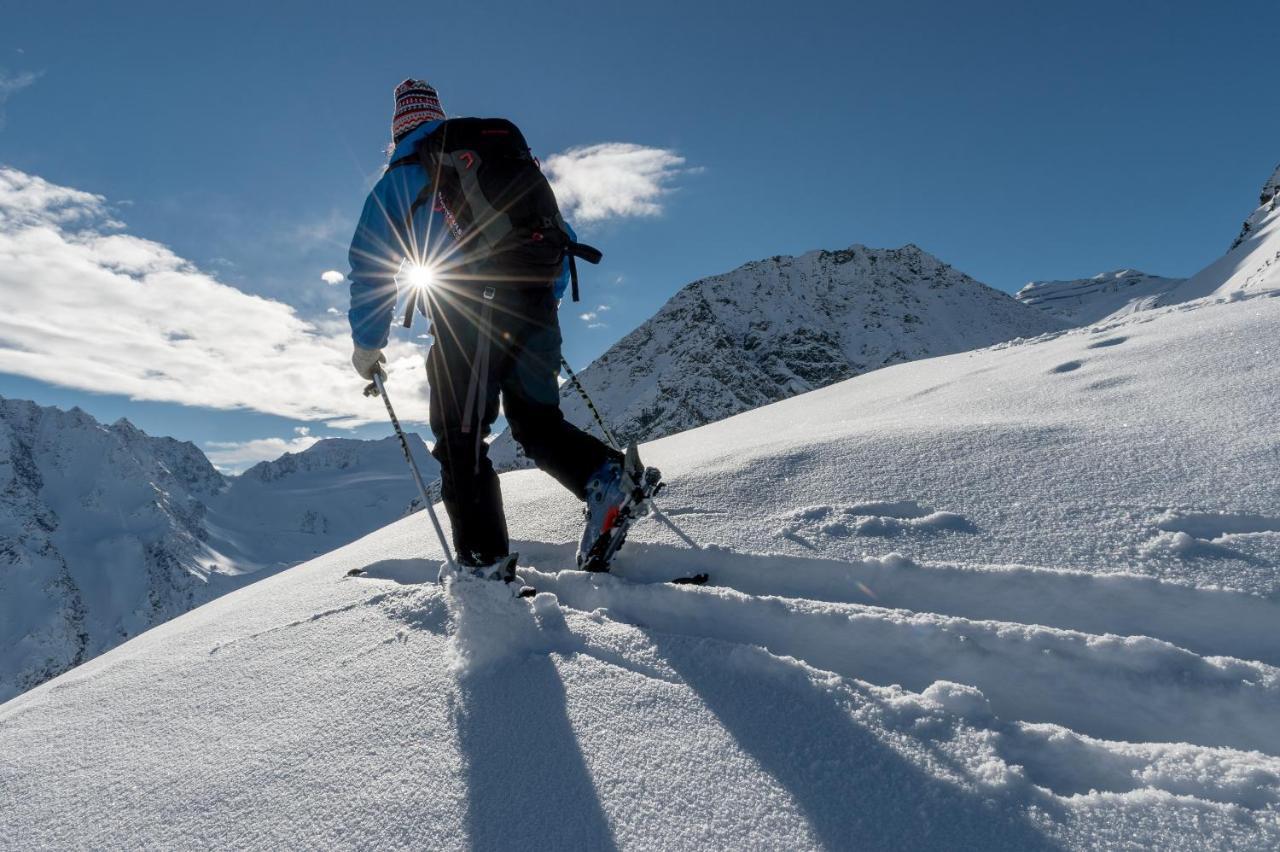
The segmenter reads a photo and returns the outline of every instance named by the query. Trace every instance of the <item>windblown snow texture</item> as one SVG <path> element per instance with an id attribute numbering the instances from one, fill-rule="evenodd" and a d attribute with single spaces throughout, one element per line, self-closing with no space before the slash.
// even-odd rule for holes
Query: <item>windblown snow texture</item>
<path id="1" fill-rule="evenodd" d="M 254 572 L 277 570 L 347 543 L 404 514 L 416 496 L 395 438 L 379 441 L 325 440 L 303 452 L 258 465 L 237 478 L 223 478 L 194 444 L 149 436 L 124 419 L 106 427 L 78 408 L 67 412 L 22 401 L 0 399 L 0 697 L 5 700 L 173 617 L 260 576 Z M 425 471 L 434 464 L 418 441 Z"/>
<path id="2" fill-rule="evenodd" d="M 731 272 L 694 282 L 678 292 L 651 318 L 623 338 L 578 375 L 621 441 L 654 439 L 717 420 L 885 366 L 931 356 L 962 351 L 1065 327 L 1063 323 L 982 284 L 913 245 L 887 250 L 856 245 L 841 251 L 814 251 L 798 257 L 779 256 L 747 264 Z M 562 387 L 561 403 L 570 421 L 595 428 L 592 417 L 572 386 Z M 508 432 L 496 440 L 491 454 L 500 467 L 510 467 L 518 451 Z"/>
<path id="3" fill-rule="evenodd" d="M 485 583 L 439 584 L 428 519 L 420 514 L 183 615 L 0 707 L 0 820 L 24 848 L 144 846 L 462 848 L 1271 849 L 1280 843 L 1280 513 L 1273 422 L 1277 412 L 1280 299 L 1259 293 L 1138 313 L 1106 324 L 883 369 L 641 447 L 668 478 L 667 514 L 703 547 L 695 551 L 652 519 L 636 525 L 611 577 L 571 572 L 579 505 L 539 471 L 504 475 L 508 514 L 537 597 L 524 603 Z M 705 569 L 714 577 L 708 587 L 675 587 L 661 580 Z"/>

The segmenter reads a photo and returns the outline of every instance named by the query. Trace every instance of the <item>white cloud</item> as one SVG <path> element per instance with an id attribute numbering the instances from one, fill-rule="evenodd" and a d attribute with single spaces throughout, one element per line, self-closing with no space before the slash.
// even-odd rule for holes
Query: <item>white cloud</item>
<path id="1" fill-rule="evenodd" d="M 205 443 L 205 453 L 216 468 L 227 473 L 238 473 L 258 462 L 274 460 L 289 452 L 300 452 L 309 448 L 322 439 L 307 435 L 305 431 L 294 430 L 299 433 L 300 437 L 288 440 L 276 437 L 237 442 L 210 441 Z"/>
<path id="2" fill-rule="evenodd" d="M 596 312 L 606 312 L 611 310 L 611 306 L 607 304 L 601 304 L 596 307 Z"/>
<path id="3" fill-rule="evenodd" d="M 287 304 L 247 293 L 220 282 L 159 243 L 116 231 L 122 226 L 108 217 L 105 198 L 48 182 L 13 168 L 0 167 L 0 370 L 65 387 L 217 409 L 249 409 L 305 421 L 322 420 L 341 427 L 386 419 L 381 401 L 361 396 L 362 382 L 351 367 L 349 330 L 341 317 L 308 323 Z M 387 348 L 389 380 L 401 418 L 418 422 L 426 421 L 425 377 L 419 348 L 397 341 Z"/>
<path id="4" fill-rule="evenodd" d="M 325 270 L 320 276 L 322 281 L 327 284 L 334 286 L 341 284 L 346 280 L 346 275 L 337 270 Z"/>
<path id="5" fill-rule="evenodd" d="M 579 315 L 581 320 L 585 322 L 590 322 L 594 321 L 597 317 L 597 312 L 586 312 Z"/>
<path id="6" fill-rule="evenodd" d="M 575 148 L 547 157 L 542 168 L 552 183 L 563 214 L 572 220 L 587 223 L 610 218 L 657 215 L 662 212 L 662 199 L 670 190 L 670 183 L 683 169 L 685 159 L 671 150 L 626 143 L 611 142 Z"/>

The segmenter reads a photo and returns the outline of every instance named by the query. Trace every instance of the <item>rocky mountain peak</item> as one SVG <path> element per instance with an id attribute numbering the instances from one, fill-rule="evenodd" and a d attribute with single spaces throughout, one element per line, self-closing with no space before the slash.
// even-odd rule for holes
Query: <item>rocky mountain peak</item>
<path id="1" fill-rule="evenodd" d="M 1062 323 L 976 281 L 913 244 L 881 250 L 857 244 L 838 250 L 816 250 L 797 256 L 772 256 L 685 285 L 651 318 L 615 344 L 579 375 L 621 440 L 648 440 L 691 428 L 891 364 L 985 346 L 1016 337 L 1033 336 L 1062 327 Z M 571 386 L 562 389 L 562 403 L 569 418 L 580 424 L 592 423 L 589 414 Z M 491 453 L 500 466 L 519 465 L 518 453 L 509 435 L 499 436 Z"/>

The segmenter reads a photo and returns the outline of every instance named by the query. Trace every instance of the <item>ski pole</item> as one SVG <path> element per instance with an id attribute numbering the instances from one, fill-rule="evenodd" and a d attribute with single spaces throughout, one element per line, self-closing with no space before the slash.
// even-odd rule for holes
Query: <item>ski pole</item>
<path id="1" fill-rule="evenodd" d="M 408 441 L 395 413 L 384 385 L 384 374 L 380 369 L 374 372 L 373 382 L 364 390 L 366 396 L 381 396 L 410 469 L 421 499 L 428 513 L 450 568 L 457 570 L 458 566 L 455 562 L 441 525 L 420 473 L 419 469 L 411 453 Z"/>
<path id="2" fill-rule="evenodd" d="M 567 361 L 562 354 L 561 363 L 574 387 L 587 406 L 610 446 L 617 451 L 622 451 L 599 411 Z M 664 524 L 693 549 L 700 550 L 700 546 L 686 534 L 660 510 L 651 497 L 649 503 L 650 508 L 656 518 Z"/>
<path id="3" fill-rule="evenodd" d="M 621 452 L 621 449 L 595 405 L 564 356 L 561 355 L 561 366 L 565 369 L 570 381 L 587 406 L 610 446 L 615 450 Z"/>

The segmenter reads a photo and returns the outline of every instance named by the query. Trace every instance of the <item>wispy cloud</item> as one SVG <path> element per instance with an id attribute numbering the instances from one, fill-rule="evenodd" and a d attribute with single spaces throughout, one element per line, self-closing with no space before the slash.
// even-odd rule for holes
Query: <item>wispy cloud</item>
<path id="1" fill-rule="evenodd" d="M 381 421 L 386 416 L 380 401 L 361 396 L 362 383 L 349 364 L 351 346 L 344 317 L 307 322 L 286 303 L 246 293 L 213 277 L 159 243 L 127 234 L 108 214 L 104 197 L 51 183 L 15 169 L 0 166 L 0 371 L 76 389 L 218 409 L 250 409 L 305 421 L 325 421 L 337 427 Z M 420 352 L 411 344 L 395 341 L 388 349 L 390 381 L 401 417 L 420 422 L 426 419 L 425 376 Z"/>
<path id="2" fill-rule="evenodd" d="M 620 217 L 653 216 L 662 212 L 662 200 L 671 190 L 671 182 L 684 171 L 685 158 L 671 150 L 628 143 L 612 142 L 570 149 L 547 157 L 542 166 L 553 185 L 563 213 L 572 220 L 585 223 Z"/>
<path id="3" fill-rule="evenodd" d="M 236 442 L 211 441 L 204 444 L 206 454 L 215 467 L 225 473 L 238 473 L 259 462 L 273 460 L 289 452 L 302 452 L 322 439 L 308 435 L 308 430 L 294 430 L 300 433 L 298 437 L 291 439 L 275 437 Z"/>
<path id="4" fill-rule="evenodd" d="M 5 120 L 4 105 L 12 95 L 29 87 L 35 83 L 41 75 L 34 72 L 21 72 L 13 76 L 0 69 L 0 128 L 3 128 Z"/>
<path id="5" fill-rule="evenodd" d="M 344 246 L 354 229 L 354 225 L 349 215 L 335 209 L 321 218 L 292 226 L 283 235 L 284 239 L 305 249 L 333 246 Z"/>

